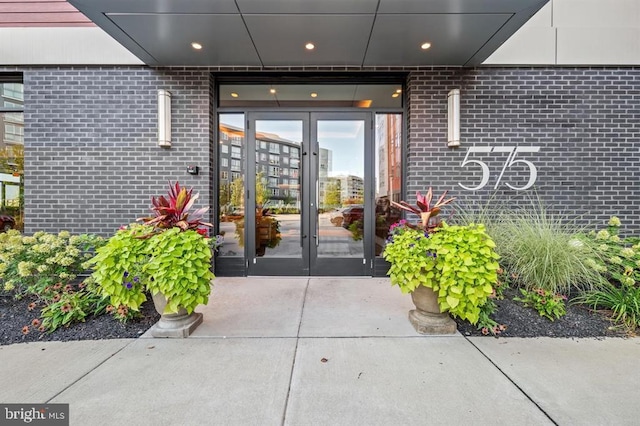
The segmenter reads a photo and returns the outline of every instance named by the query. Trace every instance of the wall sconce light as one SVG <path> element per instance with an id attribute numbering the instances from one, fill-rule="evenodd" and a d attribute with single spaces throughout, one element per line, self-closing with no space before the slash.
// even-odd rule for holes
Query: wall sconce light
<path id="1" fill-rule="evenodd" d="M 453 89 L 448 94 L 448 147 L 460 147 L 460 89 Z"/>
<path id="2" fill-rule="evenodd" d="M 158 143 L 160 147 L 171 148 L 171 93 L 167 90 L 158 90 Z"/>

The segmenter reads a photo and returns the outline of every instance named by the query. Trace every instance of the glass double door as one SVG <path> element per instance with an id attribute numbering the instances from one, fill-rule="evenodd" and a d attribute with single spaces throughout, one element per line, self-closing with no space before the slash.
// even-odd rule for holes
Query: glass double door
<path id="1" fill-rule="evenodd" d="M 373 174 L 372 145 L 372 114 L 356 112 L 349 113 L 248 113 L 247 118 L 247 176 L 245 200 L 245 240 L 249 275 L 371 275 L 373 252 L 373 232 L 366 231 L 373 228 L 373 179 L 366 179 Z"/>

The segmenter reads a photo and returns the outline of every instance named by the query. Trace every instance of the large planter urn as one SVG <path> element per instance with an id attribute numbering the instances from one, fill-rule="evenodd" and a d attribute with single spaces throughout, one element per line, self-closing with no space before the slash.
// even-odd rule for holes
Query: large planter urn
<path id="1" fill-rule="evenodd" d="M 202 313 L 193 312 L 189 315 L 185 308 L 180 308 L 178 313 L 167 314 L 163 313 L 167 303 L 165 296 L 160 293 L 154 293 L 152 297 L 156 311 L 161 315 L 160 320 L 151 327 L 151 335 L 154 337 L 169 338 L 186 338 L 202 323 L 203 319 Z"/>
<path id="2" fill-rule="evenodd" d="M 411 294 L 412 300 L 417 309 L 409 311 L 409 319 L 415 330 L 419 333 L 425 335 L 433 335 L 454 334 L 457 330 L 457 326 L 454 320 L 446 313 L 441 313 L 438 303 L 438 295 L 431 288 L 423 286 L 418 286 Z"/>

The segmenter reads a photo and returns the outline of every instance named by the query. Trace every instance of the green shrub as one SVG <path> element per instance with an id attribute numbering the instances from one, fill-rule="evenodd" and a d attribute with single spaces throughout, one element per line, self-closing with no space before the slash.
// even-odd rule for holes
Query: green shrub
<path id="1" fill-rule="evenodd" d="M 104 243 L 103 238 L 93 235 L 71 235 L 66 230 L 55 234 L 37 232 L 32 236 L 22 236 L 18 231 L 10 231 L 0 235 L 0 276 L 3 291 L 14 293 L 16 298 L 27 297 L 35 297 L 35 301 L 29 304 L 28 310 L 41 309 L 41 320 L 35 319 L 32 324 L 23 326 L 23 332 L 28 332 L 30 326 L 42 332 L 51 332 L 62 326 L 67 326 L 75 321 L 84 321 L 87 315 L 94 313 L 102 298 L 94 291 L 78 281 L 78 276 L 86 271 L 84 264 L 85 260 L 91 257 L 96 249 Z"/>
<path id="2" fill-rule="evenodd" d="M 621 238 L 619 234 L 621 223 L 617 217 L 612 217 L 609 221 L 607 228 L 597 232 L 592 232 L 586 235 L 585 239 L 595 246 L 600 256 L 591 262 L 591 267 L 603 273 L 612 284 L 621 285 L 633 286 L 640 283 L 640 239 L 636 237 Z"/>
<path id="3" fill-rule="evenodd" d="M 5 291 L 13 291 L 19 295 L 30 294 L 41 295 L 46 287 L 61 283 L 65 285 L 74 281 L 78 275 L 86 272 L 83 264 L 85 260 L 91 257 L 96 248 L 104 243 L 102 238 L 94 235 L 71 235 L 66 231 L 62 231 L 57 234 L 37 232 L 32 236 L 23 236 L 18 231 L 12 230 L 6 233 L 0 234 L 0 277 Z"/>
<path id="4" fill-rule="evenodd" d="M 43 331 L 51 332 L 62 326 L 68 326 L 73 322 L 83 322 L 88 315 L 94 312 L 96 305 L 102 298 L 96 294 L 83 289 L 78 291 L 68 291 L 62 292 L 60 297 L 44 306 L 41 311 L 42 325 Z"/>
<path id="5" fill-rule="evenodd" d="M 579 296 L 572 301 L 575 303 L 579 303 L 588 305 L 595 309 L 599 308 L 604 309 L 612 310 L 612 319 L 617 323 L 621 324 L 631 330 L 640 326 L 640 287 L 636 285 L 622 285 L 618 287 L 612 284 L 608 284 L 600 289 L 587 292 Z"/>
<path id="6" fill-rule="evenodd" d="M 556 294 L 550 291 L 542 289 L 535 289 L 531 291 L 524 289 L 519 289 L 523 297 L 516 297 L 512 300 L 518 301 L 523 303 L 525 307 L 530 307 L 536 310 L 540 315 L 552 321 L 566 315 L 566 310 L 565 303 L 566 297 L 562 295 Z"/>
<path id="7" fill-rule="evenodd" d="M 617 217 L 612 217 L 609 221 L 607 229 L 589 233 L 585 238 L 595 245 L 601 256 L 592 262 L 592 267 L 605 275 L 610 282 L 602 288 L 590 291 L 576 298 L 573 302 L 586 304 L 595 309 L 599 308 L 612 310 L 612 320 L 632 330 L 640 325 L 640 239 L 636 237 L 621 238 L 619 234 L 621 223 Z"/>

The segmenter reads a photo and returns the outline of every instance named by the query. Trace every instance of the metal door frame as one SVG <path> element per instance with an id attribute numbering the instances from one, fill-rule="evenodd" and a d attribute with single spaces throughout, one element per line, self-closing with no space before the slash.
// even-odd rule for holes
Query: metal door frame
<path id="1" fill-rule="evenodd" d="M 245 116 L 246 124 L 247 145 L 245 171 L 245 231 L 244 235 L 247 259 L 247 275 L 306 276 L 345 276 L 354 275 L 371 276 L 373 272 L 375 203 L 374 196 L 374 144 L 373 137 L 374 113 L 367 111 L 341 112 L 286 112 L 282 111 L 272 112 L 248 111 Z M 321 120 L 341 121 L 364 120 L 364 204 L 365 208 L 363 241 L 364 249 L 363 258 L 323 258 L 317 256 L 318 232 L 318 202 L 319 150 L 317 124 Z M 303 122 L 303 132 L 299 173 L 301 184 L 301 258 L 264 258 L 256 256 L 256 227 L 247 225 L 256 223 L 255 196 L 256 154 L 256 121 L 271 120 L 277 121 L 298 120 Z"/>

